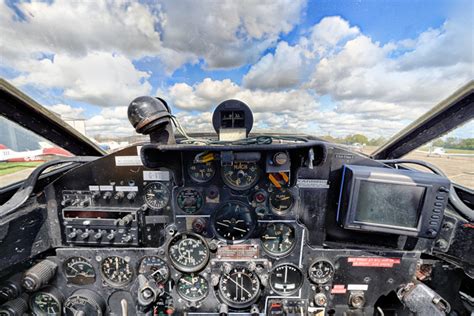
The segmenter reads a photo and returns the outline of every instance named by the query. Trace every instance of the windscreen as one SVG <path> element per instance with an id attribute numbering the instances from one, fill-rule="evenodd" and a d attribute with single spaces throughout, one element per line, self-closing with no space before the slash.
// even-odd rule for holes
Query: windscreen
<path id="1" fill-rule="evenodd" d="M 355 219 L 358 222 L 415 228 L 417 227 L 419 213 L 426 188 L 418 186 L 410 186 L 399 184 L 385 183 L 361 180 L 357 204 Z"/>

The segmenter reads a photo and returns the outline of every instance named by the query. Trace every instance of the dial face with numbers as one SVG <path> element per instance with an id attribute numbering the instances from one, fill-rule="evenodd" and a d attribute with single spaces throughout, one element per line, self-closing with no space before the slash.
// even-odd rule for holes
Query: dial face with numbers
<path id="1" fill-rule="evenodd" d="M 222 175 L 224 183 L 234 190 L 246 190 L 254 186 L 258 182 L 259 178 L 260 172 L 259 168 L 257 164 L 253 162 L 234 162 L 234 164 L 230 166 L 226 166 L 222 167 Z"/>
<path id="2" fill-rule="evenodd" d="M 283 188 L 281 189 L 274 189 L 274 191 L 270 194 L 269 199 L 269 205 L 272 211 L 276 213 L 277 214 L 283 214 L 289 211 L 294 203 L 294 199 L 291 193 L 288 189 Z"/>
<path id="3" fill-rule="evenodd" d="M 168 256 L 170 261 L 177 270 L 184 272 L 195 272 L 200 270 L 205 267 L 209 259 L 209 249 L 205 240 L 200 235 L 189 233 L 182 233 L 173 237 L 168 244 Z"/>
<path id="4" fill-rule="evenodd" d="M 329 261 L 325 259 L 321 259 L 317 260 L 311 264 L 308 270 L 308 275 L 311 281 L 315 283 L 322 284 L 326 283 L 327 282 L 333 277 L 334 273 L 334 268 L 333 264 Z"/>
<path id="5" fill-rule="evenodd" d="M 221 299 L 230 306 L 236 308 L 242 308 L 247 307 L 254 303 L 258 299 L 261 290 L 260 288 L 261 284 L 258 276 L 247 268 L 243 267 L 235 267 L 227 274 L 223 274 L 218 285 L 218 292 Z"/>
<path id="6" fill-rule="evenodd" d="M 133 272 L 130 265 L 124 258 L 117 256 L 111 256 L 104 259 L 101 264 L 101 271 L 102 275 L 106 281 L 110 284 L 114 286 L 121 286 L 130 283 L 133 277 Z"/>
<path id="7" fill-rule="evenodd" d="M 302 272 L 296 265 L 288 263 L 284 263 L 275 267 L 270 274 L 269 281 L 272 290 L 278 294 L 283 295 L 290 295 L 298 291 L 302 287 L 304 280 L 304 276 Z"/>
<path id="8" fill-rule="evenodd" d="M 95 282 L 96 275 L 93 267 L 85 258 L 79 257 L 69 257 L 64 263 L 63 269 L 66 279 L 70 283 L 81 285 L 91 284 Z"/>
<path id="9" fill-rule="evenodd" d="M 208 282 L 204 277 L 200 275 L 190 274 L 183 274 L 180 278 L 177 283 L 177 291 L 180 296 L 184 299 L 191 302 L 203 300 L 207 295 L 209 291 L 209 286 Z"/>
<path id="10" fill-rule="evenodd" d="M 214 176 L 216 172 L 215 166 L 213 162 L 211 160 L 210 162 L 202 163 L 194 163 L 196 162 L 191 163 L 188 167 L 188 173 L 191 179 L 196 182 L 199 183 L 204 183 L 210 181 Z"/>
<path id="11" fill-rule="evenodd" d="M 144 189 L 144 199 L 148 207 L 154 210 L 159 210 L 165 208 L 168 204 L 169 200 L 170 192 L 167 186 L 160 182 L 155 182 L 147 185 Z"/>
<path id="12" fill-rule="evenodd" d="M 263 249 L 269 254 L 273 256 L 283 256 L 289 254 L 293 249 L 295 245 L 295 231 L 293 227 L 288 224 L 284 223 L 271 223 L 266 227 L 265 232 L 261 236 L 261 240 Z"/>
<path id="13" fill-rule="evenodd" d="M 32 311 L 35 315 L 61 315 L 61 298 L 56 296 L 52 293 L 45 291 L 40 291 L 33 294 L 30 298 L 30 307 Z"/>

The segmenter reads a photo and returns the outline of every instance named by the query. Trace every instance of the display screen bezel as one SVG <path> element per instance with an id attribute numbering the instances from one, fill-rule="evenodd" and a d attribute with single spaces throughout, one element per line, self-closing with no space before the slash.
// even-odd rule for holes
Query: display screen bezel
<path id="1" fill-rule="evenodd" d="M 356 228 L 362 230 L 386 232 L 404 232 L 416 235 L 421 229 L 423 212 L 423 208 L 426 198 L 428 190 L 430 186 L 426 184 L 410 182 L 406 181 L 382 179 L 374 179 L 362 176 L 357 176 L 352 179 L 351 192 L 351 196 L 348 207 L 345 224 L 349 228 Z M 357 208 L 361 183 L 363 181 L 368 182 L 401 185 L 413 187 L 422 187 L 424 190 L 419 202 L 417 210 L 417 223 L 416 227 L 401 226 L 390 224 L 386 224 L 356 220 L 357 213 L 358 209 Z"/>

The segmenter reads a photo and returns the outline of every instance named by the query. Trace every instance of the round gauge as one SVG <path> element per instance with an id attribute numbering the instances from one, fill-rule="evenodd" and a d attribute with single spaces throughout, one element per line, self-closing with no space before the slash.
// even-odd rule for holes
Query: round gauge
<path id="1" fill-rule="evenodd" d="M 53 288 L 46 288 L 31 295 L 29 301 L 31 311 L 35 315 L 61 315 L 63 296 L 57 289 Z"/>
<path id="2" fill-rule="evenodd" d="M 186 274 L 181 276 L 177 283 L 177 293 L 184 299 L 192 302 L 199 301 L 205 298 L 209 291 L 209 286 L 208 282 L 205 278 L 200 275 Z"/>
<path id="3" fill-rule="evenodd" d="M 260 293 L 260 281 L 256 274 L 244 267 L 235 267 L 227 274 L 223 274 L 219 282 L 218 289 L 218 293 L 221 299 L 228 305 L 234 308 L 244 308 L 249 306 L 255 302 L 258 298 Z"/>
<path id="4" fill-rule="evenodd" d="M 170 194 L 169 190 L 165 184 L 159 182 L 155 182 L 147 185 L 144 190 L 144 198 L 146 203 L 151 209 L 156 210 L 163 209 L 168 203 Z"/>
<path id="5" fill-rule="evenodd" d="M 293 227 L 285 223 L 269 223 L 261 237 L 262 246 L 265 251 L 271 255 L 276 256 L 283 256 L 289 254 L 293 249 L 295 245 L 295 231 Z"/>
<path id="6" fill-rule="evenodd" d="M 69 257 L 64 263 L 63 269 L 66 279 L 70 283 L 81 285 L 85 285 L 94 283 L 96 275 L 93 267 L 85 258 L 79 257 Z"/>
<path id="7" fill-rule="evenodd" d="M 228 185 L 231 188 L 237 190 L 245 190 L 250 188 L 254 186 L 258 181 L 260 172 L 257 164 L 250 162 L 234 162 L 234 164 L 230 166 L 226 166 L 222 167 L 222 174 L 224 183 Z"/>
<path id="8" fill-rule="evenodd" d="M 309 268 L 308 273 L 310 280 L 315 283 L 322 284 L 326 283 L 327 282 L 333 277 L 334 273 L 334 267 L 331 262 L 325 259 L 320 259 L 311 264 Z"/>
<path id="9" fill-rule="evenodd" d="M 253 232 L 256 226 L 256 215 L 251 209 L 241 202 L 234 201 L 223 204 L 212 216 L 211 221 L 213 224 L 214 230 L 219 237 L 230 241 L 237 241 L 249 238 Z"/>
<path id="10" fill-rule="evenodd" d="M 294 199 L 290 191 L 286 189 L 282 188 L 283 189 L 276 189 L 270 194 L 269 199 L 269 205 L 272 211 L 278 214 L 282 214 L 287 212 L 292 206 L 294 202 Z"/>
<path id="11" fill-rule="evenodd" d="M 191 233 L 182 233 L 173 237 L 168 244 L 168 256 L 171 262 L 176 269 L 183 272 L 195 272 L 205 267 L 209 259 L 209 249 L 205 240 L 201 236 Z"/>
<path id="12" fill-rule="evenodd" d="M 114 286 L 122 286 L 128 284 L 132 280 L 133 274 L 132 270 L 128 262 L 124 258 L 117 256 L 111 256 L 104 259 L 101 264 L 101 271 L 102 275 L 107 282 Z"/>
<path id="13" fill-rule="evenodd" d="M 269 279 L 270 285 L 274 292 L 281 295 L 290 295 L 298 291 L 302 287 L 304 280 L 304 276 L 301 270 L 297 266 L 293 264 L 286 263 L 277 266 L 271 271 Z"/>
<path id="14" fill-rule="evenodd" d="M 163 283 L 167 281 L 169 277 L 170 273 L 169 268 L 165 261 L 160 258 L 156 256 L 145 256 L 141 261 L 138 270 L 139 274 L 151 275 L 157 283 Z"/>
<path id="15" fill-rule="evenodd" d="M 199 183 L 203 183 L 207 182 L 211 180 L 215 174 L 216 171 L 214 163 L 211 161 L 212 162 L 200 163 L 191 163 L 188 167 L 188 173 L 192 180 Z"/>
<path id="16" fill-rule="evenodd" d="M 95 292 L 91 290 L 85 289 L 79 289 L 70 296 L 64 303 L 64 307 L 63 309 L 64 315 L 69 316 L 85 315 L 90 316 L 100 316 L 104 315 L 105 306 L 106 306 L 104 299 L 100 295 Z"/>
<path id="17" fill-rule="evenodd" d="M 194 189 L 182 189 L 184 190 L 180 191 L 177 197 L 177 203 L 180 209 L 186 213 L 191 214 L 193 214 L 197 212 L 202 207 L 203 203 L 203 198 L 200 192 Z"/>

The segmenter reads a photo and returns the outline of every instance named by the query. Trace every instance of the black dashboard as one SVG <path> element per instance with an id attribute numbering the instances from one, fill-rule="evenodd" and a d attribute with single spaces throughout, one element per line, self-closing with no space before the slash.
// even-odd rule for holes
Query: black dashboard
<path id="1" fill-rule="evenodd" d="M 23 219 L 23 225 L 30 220 L 30 226 L 40 232 L 29 247 L 43 254 L 24 262 L 22 252 L 14 251 L 23 242 L 13 240 L 9 245 L 12 256 L 2 259 L 2 263 L 21 263 L 21 272 L 10 269 L 10 275 L 21 279 L 22 286 L 27 292 L 30 312 L 39 315 L 226 315 L 231 313 L 254 315 L 312 315 L 373 314 L 387 296 L 397 292 L 401 286 L 411 283 L 419 275 L 424 255 L 435 252 L 448 253 L 439 242 L 439 237 L 450 238 L 459 220 L 448 212 L 430 218 L 431 225 L 442 230 L 431 236 L 409 236 L 390 233 L 346 230 L 336 219 L 341 197 L 342 168 L 346 165 L 385 167 L 381 163 L 324 142 L 312 141 L 307 143 L 235 146 L 160 145 L 148 144 L 133 146 L 72 169 L 46 187 L 39 199 L 44 201 L 44 206 L 30 218 Z M 445 273 L 456 268 L 433 264 Z M 5 308 L 0 315 L 10 315 Z"/>

